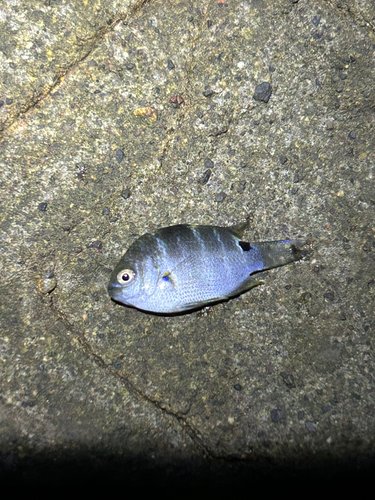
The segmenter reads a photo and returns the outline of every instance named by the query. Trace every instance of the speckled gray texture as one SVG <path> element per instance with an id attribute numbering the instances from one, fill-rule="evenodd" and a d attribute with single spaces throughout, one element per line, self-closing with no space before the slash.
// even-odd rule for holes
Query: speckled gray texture
<path id="1" fill-rule="evenodd" d="M 353 456 L 355 469 L 371 459 L 375 441 L 374 338 L 374 178 L 375 146 L 373 88 L 374 76 L 374 7 L 364 3 L 288 1 L 108 2 L 105 12 L 99 2 L 49 1 L 36 10 L 31 2 L 15 2 L 0 9 L 1 34 L 0 47 L 0 106 L 1 250 L 1 357 L 0 450 L 15 469 L 22 460 L 53 449 L 56 455 L 98 449 L 128 459 L 141 456 L 164 463 L 194 463 L 228 464 L 259 469 L 265 464 L 311 466 L 323 460 L 339 463 Z M 309 254 L 303 262 L 262 274 L 266 284 L 232 301 L 183 316 L 157 317 L 116 305 L 107 296 L 106 287 L 112 268 L 135 237 L 154 228 L 177 223 L 228 224 L 242 221 L 250 215 L 253 222 L 246 239 L 307 238 Z M 256 86 L 269 81 L 273 91 L 268 103 L 253 99 Z"/>

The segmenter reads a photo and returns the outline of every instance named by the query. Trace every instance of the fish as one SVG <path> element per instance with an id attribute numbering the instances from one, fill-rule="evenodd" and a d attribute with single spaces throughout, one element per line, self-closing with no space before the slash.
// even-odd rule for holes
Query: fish
<path id="1" fill-rule="evenodd" d="M 116 302 L 147 312 L 167 315 L 186 312 L 235 297 L 262 283 L 252 277 L 253 273 L 285 265 L 300 259 L 302 254 L 300 249 L 305 243 L 298 239 L 288 239 L 276 241 L 256 241 L 250 243 L 242 240 L 244 231 L 248 226 L 248 222 L 226 227 L 190 224 L 180 224 L 161 228 L 145 234 L 132 243 L 112 272 L 108 288 L 109 296 Z"/>

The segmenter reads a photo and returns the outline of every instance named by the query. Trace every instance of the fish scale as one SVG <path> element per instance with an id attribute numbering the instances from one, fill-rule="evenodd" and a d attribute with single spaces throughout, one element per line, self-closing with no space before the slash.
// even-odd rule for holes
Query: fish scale
<path id="1" fill-rule="evenodd" d="M 299 240 L 285 240 L 247 243 L 241 240 L 246 224 L 228 227 L 181 224 L 162 228 L 142 236 L 131 245 L 113 271 L 108 288 L 109 295 L 116 301 L 145 311 L 168 314 L 187 311 L 236 296 L 259 284 L 250 276 L 255 272 L 284 265 L 299 259 L 302 254 L 299 249 L 304 243 Z"/>

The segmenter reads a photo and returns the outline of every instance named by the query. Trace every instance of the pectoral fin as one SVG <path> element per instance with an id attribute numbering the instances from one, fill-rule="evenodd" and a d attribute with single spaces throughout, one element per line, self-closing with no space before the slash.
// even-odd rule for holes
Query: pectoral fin
<path id="1" fill-rule="evenodd" d="M 159 275 L 158 282 L 158 287 L 165 289 L 171 289 L 176 288 L 180 279 L 181 282 L 181 276 L 183 276 L 185 281 L 190 280 L 194 280 L 194 283 L 197 283 L 197 286 L 201 286 L 199 281 L 200 276 L 196 269 L 197 263 L 195 257 L 190 255 L 181 261 L 172 268 L 164 273 Z M 201 285 L 205 284 L 203 281 Z"/>

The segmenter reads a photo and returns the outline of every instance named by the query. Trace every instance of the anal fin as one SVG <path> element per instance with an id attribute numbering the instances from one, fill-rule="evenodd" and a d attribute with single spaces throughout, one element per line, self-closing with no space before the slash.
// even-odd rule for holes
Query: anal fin
<path id="1" fill-rule="evenodd" d="M 264 281 L 260 280 L 255 281 L 250 275 L 248 278 L 231 293 L 229 297 L 234 297 L 243 293 L 257 286 L 264 284 Z"/>
<path id="2" fill-rule="evenodd" d="M 228 300 L 233 297 L 237 296 L 251 289 L 256 286 L 264 284 L 264 281 L 259 280 L 255 281 L 249 276 L 243 283 L 232 292 L 230 294 L 217 297 L 208 300 L 197 302 L 192 302 L 185 304 L 181 310 L 185 310 L 194 309 L 201 307 L 203 307 L 214 304 L 224 301 Z"/>

